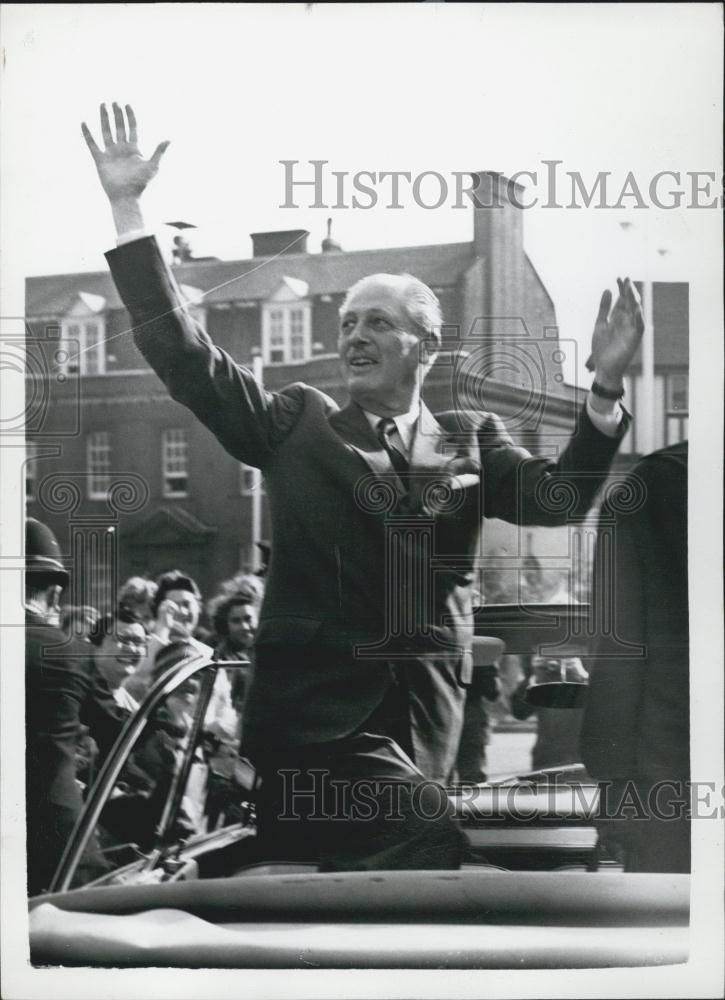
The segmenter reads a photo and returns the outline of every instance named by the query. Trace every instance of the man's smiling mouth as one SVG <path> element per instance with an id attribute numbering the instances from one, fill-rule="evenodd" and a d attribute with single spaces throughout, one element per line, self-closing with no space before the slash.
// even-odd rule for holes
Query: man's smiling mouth
<path id="1" fill-rule="evenodd" d="M 371 358 L 363 357 L 357 357 L 351 359 L 348 363 L 350 367 L 357 368 L 365 368 L 377 364 L 377 361 Z"/>

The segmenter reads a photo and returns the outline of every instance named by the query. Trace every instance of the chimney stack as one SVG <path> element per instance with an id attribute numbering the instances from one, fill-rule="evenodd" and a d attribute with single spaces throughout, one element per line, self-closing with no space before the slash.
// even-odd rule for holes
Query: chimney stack
<path id="1" fill-rule="evenodd" d="M 327 236 L 322 240 L 321 249 L 323 253 L 333 252 L 342 250 L 341 246 L 337 241 L 333 239 L 331 234 L 332 230 L 332 218 L 327 218 Z"/>
<path id="2" fill-rule="evenodd" d="M 253 246 L 253 257 L 259 257 L 307 253 L 307 240 L 309 232 L 303 229 L 290 230 L 262 232 L 250 234 Z"/>
<path id="3" fill-rule="evenodd" d="M 482 207 L 474 207 L 474 247 L 476 255 L 485 262 L 484 271 L 486 278 L 485 301 L 489 315 L 500 318 L 520 315 L 524 283 L 523 216 L 522 209 L 517 207 L 511 196 L 522 204 L 524 191 L 523 187 L 500 174 L 492 172 L 479 172 L 479 182 L 475 194 Z"/>

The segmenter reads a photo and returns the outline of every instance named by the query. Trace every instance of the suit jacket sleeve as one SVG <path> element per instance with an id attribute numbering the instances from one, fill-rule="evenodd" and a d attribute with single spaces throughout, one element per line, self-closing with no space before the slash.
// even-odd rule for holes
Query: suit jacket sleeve
<path id="1" fill-rule="evenodd" d="M 122 245 L 106 254 L 113 278 L 134 325 L 134 339 L 146 360 L 165 384 L 172 398 L 186 406 L 210 429 L 227 451 L 244 463 L 263 468 L 271 457 L 276 445 L 291 430 L 303 406 L 302 386 L 291 386 L 279 393 L 269 393 L 258 384 L 249 370 L 239 365 L 224 351 L 214 345 L 206 332 L 187 312 L 177 283 L 162 257 L 155 239 L 145 238 Z"/>
<path id="2" fill-rule="evenodd" d="M 574 432 L 557 461 L 532 456 L 524 449 L 515 446 L 499 417 L 489 413 L 478 429 L 478 444 L 484 476 L 484 515 L 523 525 L 557 526 L 568 523 L 572 518 L 582 517 L 590 509 L 597 491 L 604 481 L 611 462 L 629 425 L 629 414 L 625 412 L 617 437 L 609 437 L 595 428 L 584 407 L 580 412 Z"/>

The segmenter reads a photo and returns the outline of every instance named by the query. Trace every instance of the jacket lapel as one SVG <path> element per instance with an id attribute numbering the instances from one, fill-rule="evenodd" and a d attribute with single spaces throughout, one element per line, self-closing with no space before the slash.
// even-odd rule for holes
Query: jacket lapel
<path id="1" fill-rule="evenodd" d="M 451 457 L 445 453 L 445 432 L 426 405 L 421 401 L 421 411 L 412 444 L 410 460 L 411 468 L 410 491 L 415 507 L 420 505 L 421 495 L 430 482 L 440 477 L 442 471 Z"/>
<path id="2" fill-rule="evenodd" d="M 372 472 L 394 483 L 399 493 L 404 493 L 386 450 L 382 447 L 361 408 L 352 401 L 329 417 L 329 422 L 335 433 L 357 452 Z"/>
<path id="3" fill-rule="evenodd" d="M 414 507 L 418 506 L 422 493 L 427 485 L 441 475 L 455 455 L 455 448 L 446 447 L 446 433 L 425 404 L 421 401 L 421 411 L 412 444 L 410 459 L 411 474 L 409 490 Z M 373 473 L 393 483 L 399 495 L 404 497 L 405 491 L 395 472 L 387 452 L 380 444 L 362 409 L 352 401 L 342 409 L 330 415 L 329 422 L 335 433 L 354 449 Z"/>

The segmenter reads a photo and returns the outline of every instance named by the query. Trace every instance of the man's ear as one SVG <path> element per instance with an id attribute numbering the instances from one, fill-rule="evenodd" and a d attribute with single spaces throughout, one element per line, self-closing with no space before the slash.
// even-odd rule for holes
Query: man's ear
<path id="1" fill-rule="evenodd" d="M 439 329 L 435 328 L 424 332 L 421 338 L 421 355 L 422 359 L 434 360 L 441 347 L 441 334 Z"/>
<path id="2" fill-rule="evenodd" d="M 60 612 L 60 599 L 63 589 L 61 585 L 50 585 L 45 592 L 47 608 L 51 611 L 56 612 Z"/>
<path id="3" fill-rule="evenodd" d="M 419 355 L 421 363 L 430 367 L 436 359 L 440 346 L 440 337 L 432 332 L 426 336 L 421 342 Z"/>

